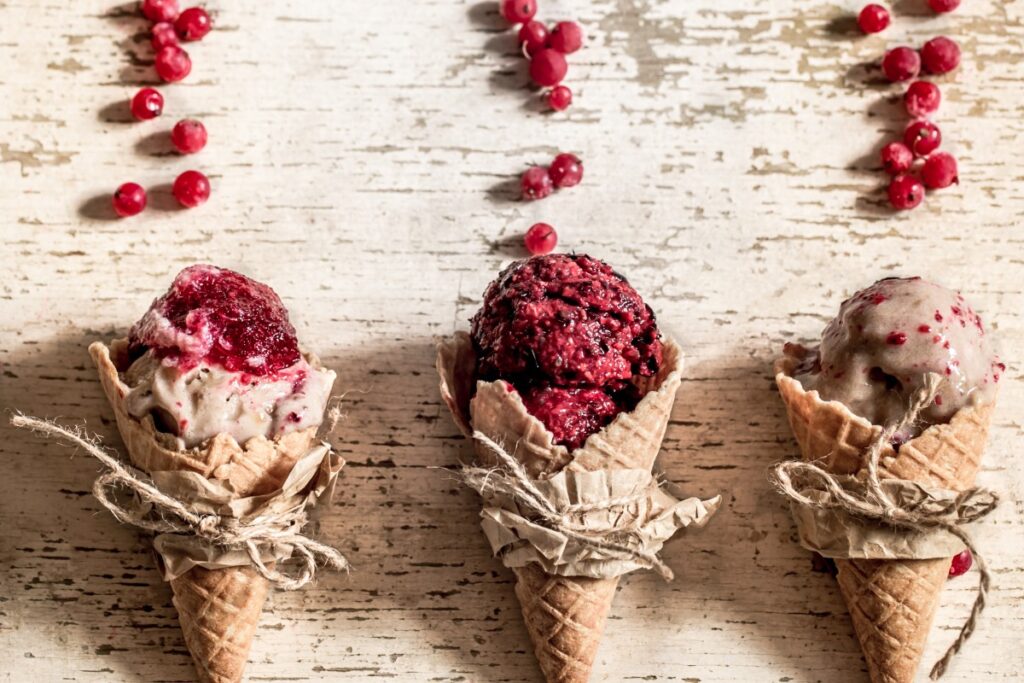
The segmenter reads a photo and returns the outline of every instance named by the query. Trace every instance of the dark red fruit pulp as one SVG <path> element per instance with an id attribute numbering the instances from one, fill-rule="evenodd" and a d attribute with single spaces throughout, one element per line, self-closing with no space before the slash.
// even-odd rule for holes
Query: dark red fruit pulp
<path id="1" fill-rule="evenodd" d="M 166 294 L 155 301 L 146 316 L 131 329 L 128 347 L 132 356 L 137 357 L 151 348 L 159 358 L 172 359 L 185 369 L 201 362 L 218 365 L 230 371 L 244 372 L 259 376 L 270 374 L 295 364 L 301 358 L 294 328 L 289 321 L 287 311 L 277 294 L 269 287 L 236 272 L 207 265 L 194 265 L 180 272 Z M 170 333 L 153 322 L 159 317 L 165 318 L 173 329 Z M 182 348 L 184 339 L 175 339 L 175 335 L 186 335 L 188 350 Z"/>
<path id="2" fill-rule="evenodd" d="M 591 387 L 581 388 L 566 388 L 541 386 L 529 388 L 520 392 L 528 412 L 542 422 L 553 435 L 555 442 L 564 445 L 571 450 L 579 448 L 591 434 L 595 433 L 607 425 L 621 412 L 635 407 L 635 403 L 620 399 L 619 401 L 604 389 Z"/>

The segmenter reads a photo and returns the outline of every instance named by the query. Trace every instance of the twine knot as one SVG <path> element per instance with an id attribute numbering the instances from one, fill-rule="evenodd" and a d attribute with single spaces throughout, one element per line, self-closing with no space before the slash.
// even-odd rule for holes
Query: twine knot
<path id="1" fill-rule="evenodd" d="M 907 409 L 900 419 L 882 429 L 867 451 L 866 478 L 862 481 L 854 477 L 836 475 L 813 463 L 798 461 L 782 461 L 772 468 L 769 478 L 779 492 L 797 505 L 824 510 L 837 510 L 862 519 L 917 533 L 942 530 L 958 538 L 974 556 L 979 572 L 979 584 L 976 598 L 969 616 L 961 628 L 956 639 L 930 671 L 931 680 L 938 680 L 946 671 L 950 662 L 970 637 L 985 606 L 991 578 L 987 564 L 977 549 L 969 533 L 962 527 L 991 513 L 999 503 L 998 494 L 979 487 L 973 487 L 940 501 L 931 500 L 928 507 L 896 503 L 883 484 L 878 471 L 881 454 L 894 436 L 914 424 L 923 410 L 933 402 L 944 378 L 934 373 L 928 373 L 921 389 L 912 396 Z M 814 491 L 816 498 L 809 497 L 804 491 Z"/>
<path id="2" fill-rule="evenodd" d="M 559 533 L 587 548 L 634 562 L 645 568 L 655 570 L 667 581 L 672 580 L 673 573 L 657 554 L 642 548 L 639 535 L 640 527 L 646 517 L 652 495 L 660 487 L 653 475 L 646 486 L 626 496 L 587 503 L 556 505 L 541 491 L 522 465 L 502 447 L 480 431 L 475 431 L 472 437 L 496 456 L 499 465 L 493 468 L 464 466 L 460 472 L 463 482 L 487 500 L 500 496 L 508 496 L 533 522 Z M 617 520 L 612 526 L 595 528 L 579 521 L 579 516 L 590 512 L 622 510 L 631 507 L 630 513 L 617 515 Z"/>
<path id="3" fill-rule="evenodd" d="M 93 495 L 120 522 L 158 534 L 172 534 L 199 537 L 211 545 L 219 548 L 244 550 L 261 576 L 283 590 L 296 590 L 313 580 L 319 566 L 336 570 L 349 570 L 350 564 L 336 548 L 318 542 L 300 533 L 300 529 L 308 520 L 304 507 L 280 512 L 266 512 L 246 521 L 234 517 L 197 511 L 187 503 L 163 492 L 154 485 L 152 479 L 137 469 L 125 465 L 99 445 L 97 439 L 88 436 L 79 429 L 69 430 L 50 422 L 18 414 L 12 417 L 11 424 L 16 427 L 30 429 L 45 436 L 63 439 L 79 447 L 100 461 L 109 471 L 98 477 L 93 486 Z M 297 573 L 287 575 L 263 562 L 261 549 L 286 547 L 302 561 Z M 114 499 L 114 494 L 120 487 L 135 493 L 135 502 L 122 503 Z"/>

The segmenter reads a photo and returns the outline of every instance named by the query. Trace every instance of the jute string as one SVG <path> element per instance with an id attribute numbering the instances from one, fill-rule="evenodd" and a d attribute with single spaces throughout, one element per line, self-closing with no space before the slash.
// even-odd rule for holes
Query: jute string
<path id="1" fill-rule="evenodd" d="M 236 518 L 195 512 L 185 503 L 160 491 L 144 473 L 121 462 L 80 429 L 66 429 L 51 422 L 16 414 L 10 421 L 13 426 L 32 430 L 47 437 L 62 439 L 80 448 L 100 461 L 109 471 L 98 477 L 93 486 L 93 495 L 119 521 L 151 532 L 197 536 L 212 546 L 245 550 L 258 573 L 279 588 L 285 590 L 295 590 L 304 586 L 314 578 L 319 565 L 336 570 L 349 570 L 349 564 L 343 555 L 333 547 L 317 542 L 299 532 L 309 519 L 304 509 L 260 515 L 245 523 Z M 259 547 L 286 543 L 302 561 L 297 573 L 287 574 L 267 566 L 261 559 Z M 136 493 L 138 502 L 123 504 L 114 500 L 113 495 L 120 487 Z"/>
<path id="2" fill-rule="evenodd" d="M 971 551 L 979 571 L 978 592 L 968 618 L 961 628 L 956 639 L 929 673 L 932 681 L 941 678 L 951 661 L 974 632 L 978 618 L 986 606 L 991 577 L 987 564 L 969 534 L 962 526 L 984 517 L 995 509 L 999 501 L 996 493 L 977 487 L 965 490 L 932 511 L 900 507 L 880 485 L 879 464 L 882 453 L 895 434 L 913 425 L 924 409 L 932 403 L 943 380 L 938 374 L 928 373 L 923 387 L 912 396 L 907 410 L 900 419 L 884 428 L 868 449 L 865 487 L 858 490 L 847 488 L 849 478 L 843 479 L 812 463 L 799 461 L 785 461 L 773 466 L 770 477 L 777 490 L 798 505 L 824 510 L 838 510 L 861 518 L 918 533 L 941 529 L 957 537 Z M 809 488 L 820 494 L 820 499 L 811 499 L 799 491 Z M 799 488 L 794 485 L 794 479 L 803 485 Z"/>
<path id="3" fill-rule="evenodd" d="M 651 496 L 659 487 L 653 476 L 648 486 L 632 495 L 589 503 L 557 506 L 547 499 L 532 480 L 523 466 L 501 446 L 480 431 L 475 431 L 472 437 L 495 455 L 498 461 L 498 467 L 464 466 L 461 471 L 462 480 L 486 499 L 496 494 L 510 497 L 531 520 L 595 550 L 632 560 L 649 569 L 654 569 L 666 580 L 673 580 L 672 570 L 655 554 L 639 547 L 637 531 L 642 523 Z M 628 516 L 631 520 L 610 528 L 589 528 L 576 521 L 575 516 L 589 512 L 624 508 L 631 505 L 637 505 L 637 514 Z"/>

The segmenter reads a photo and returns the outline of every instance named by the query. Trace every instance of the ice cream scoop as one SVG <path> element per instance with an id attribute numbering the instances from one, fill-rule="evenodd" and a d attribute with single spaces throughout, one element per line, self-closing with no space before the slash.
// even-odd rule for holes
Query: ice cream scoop
<path id="1" fill-rule="evenodd" d="M 240 445 L 257 436 L 272 438 L 319 425 L 336 375 L 332 371 L 310 364 L 300 352 L 294 329 L 279 297 L 269 287 L 236 272 L 207 265 L 195 265 L 180 272 L 165 295 L 157 299 L 131 331 L 128 345 L 133 362 L 122 377 L 130 389 L 124 400 L 132 417 L 151 415 L 157 428 L 177 437 L 181 449 L 195 447 L 217 434 L 230 434 Z"/>
<path id="2" fill-rule="evenodd" d="M 652 376 L 661 363 L 661 342 L 654 314 L 628 282 L 604 262 L 585 255 L 557 254 L 537 257 L 513 263 L 485 291 L 483 306 L 473 319 L 471 332 L 478 355 L 478 371 L 481 378 L 534 381 L 540 379 L 561 387 L 585 386 L 622 387 L 635 375 Z"/>
<path id="3" fill-rule="evenodd" d="M 820 345 L 796 375 L 806 389 L 818 391 L 822 399 L 842 402 L 853 412 L 879 425 L 897 421 L 906 410 L 911 397 L 921 388 L 928 373 L 936 373 L 944 379 L 932 404 L 921 413 L 920 424 L 909 434 L 896 435 L 902 439 L 910 438 L 927 425 L 948 422 L 956 412 L 973 401 L 992 401 L 1004 366 L 992 350 L 981 319 L 960 294 L 917 277 L 884 279 L 857 293 L 842 304 L 838 315 L 825 328 Z"/>
<path id="4" fill-rule="evenodd" d="M 634 408 L 638 399 L 631 383 L 632 378 L 654 376 L 662 362 L 662 345 L 654 314 L 628 282 L 604 262 L 585 255 L 546 255 L 511 264 L 487 288 L 481 310 L 473 317 L 471 333 L 477 357 L 477 376 L 484 380 L 506 380 L 520 393 L 528 412 L 542 422 L 557 442 L 572 450 L 582 446 L 588 437 L 610 423 L 619 413 Z"/>

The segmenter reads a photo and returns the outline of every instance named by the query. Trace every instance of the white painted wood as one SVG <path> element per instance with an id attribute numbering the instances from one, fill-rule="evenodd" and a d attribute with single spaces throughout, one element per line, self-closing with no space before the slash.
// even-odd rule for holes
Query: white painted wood
<path id="1" fill-rule="evenodd" d="M 981 482 L 1002 490 L 1006 502 L 978 531 L 996 575 L 996 589 L 978 632 L 946 679 L 952 681 L 1020 680 L 1024 594 L 1024 482 L 1016 456 L 1024 419 L 1017 355 L 1024 342 L 1019 148 L 1024 1 L 972 0 L 951 16 L 931 18 L 922 0 L 897 0 L 898 20 L 881 38 L 850 34 L 854 0 L 614 0 L 542 2 L 544 18 L 578 18 L 587 29 L 588 47 L 569 61 L 576 103 L 565 115 L 542 114 L 492 2 L 439 1 L 214 3 L 217 28 L 190 50 L 195 68 L 185 83 L 165 88 L 167 113 L 155 122 L 131 123 L 124 100 L 153 77 L 144 25 L 130 8 L 103 1 L 0 0 L 0 209 L 5 277 L 0 285 L 1 406 L 86 424 L 116 446 L 118 439 L 85 350 L 88 342 L 123 332 L 182 266 L 201 260 L 237 268 L 272 284 L 291 307 L 303 339 L 337 370 L 348 413 L 334 440 L 350 464 L 321 532 L 351 555 L 356 571 L 271 600 L 253 650 L 249 680 L 539 681 L 507 571 L 490 557 L 477 523 L 478 502 L 440 470 L 467 449 L 438 401 L 431 339 L 466 323 L 491 276 L 518 252 L 519 235 L 538 218 L 558 227 L 564 247 L 605 257 L 630 278 L 685 346 L 689 365 L 662 457 L 668 474 L 695 494 L 725 493 L 728 504 L 705 532 L 678 539 L 665 552 L 678 580 L 636 574 L 624 580 L 594 676 L 598 681 L 867 681 L 862 660 L 833 578 L 812 571 L 783 504 L 765 484 L 766 468 L 795 449 L 771 380 L 770 363 L 786 339 L 814 339 L 845 295 L 883 275 L 919 273 L 964 290 L 1000 337 L 1009 368 Z M 145 538 L 115 523 L 88 494 L 97 464 L 3 426 L 0 433 L 0 679 L 12 681 L 188 681 L 193 676 L 165 586 L 153 569 Z M 919 41 L 946 32 L 964 43 L 964 67 L 943 82 L 945 146 L 961 158 L 961 183 L 907 216 L 886 211 L 875 151 L 904 125 L 897 92 L 864 66 L 897 40 Z M 581 154 L 587 170 L 583 185 L 532 205 L 515 201 L 517 174 L 563 150 Z M 950 582 L 926 657 L 931 662 L 949 643 L 972 598 L 973 577 Z M 176 211 L 167 184 L 190 166 L 210 173 L 214 197 L 198 211 Z M 170 154 L 163 137 L 178 117 L 200 117 L 211 131 L 209 149 L 188 160 Z M 127 179 L 155 187 L 148 213 L 131 221 L 110 220 L 108 194 Z"/>

